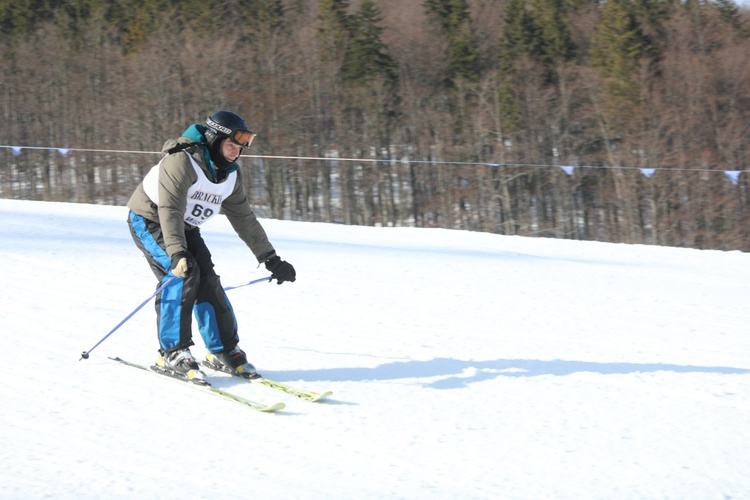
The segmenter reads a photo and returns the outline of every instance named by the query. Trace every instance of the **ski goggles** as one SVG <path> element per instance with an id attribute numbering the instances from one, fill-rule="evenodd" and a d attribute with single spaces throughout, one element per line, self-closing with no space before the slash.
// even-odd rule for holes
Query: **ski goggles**
<path id="1" fill-rule="evenodd" d="M 252 143 L 256 135 L 256 134 L 250 131 L 246 130 L 234 130 L 229 136 L 232 142 L 242 147 L 249 147 Z"/>

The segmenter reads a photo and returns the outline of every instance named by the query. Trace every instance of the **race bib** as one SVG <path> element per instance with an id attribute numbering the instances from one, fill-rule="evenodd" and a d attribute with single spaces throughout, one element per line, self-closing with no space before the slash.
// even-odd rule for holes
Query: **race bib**
<path id="1" fill-rule="evenodd" d="M 236 171 L 230 173 L 223 183 L 214 183 L 208 179 L 203 171 L 193 158 L 185 151 L 196 173 L 198 180 L 188 189 L 186 209 L 184 215 L 184 221 L 193 226 L 200 226 L 219 212 L 224 199 L 232 194 L 236 181 L 237 175 Z M 158 186 L 158 180 L 161 161 L 145 176 L 143 184 L 146 194 L 155 204 L 159 205 Z"/>

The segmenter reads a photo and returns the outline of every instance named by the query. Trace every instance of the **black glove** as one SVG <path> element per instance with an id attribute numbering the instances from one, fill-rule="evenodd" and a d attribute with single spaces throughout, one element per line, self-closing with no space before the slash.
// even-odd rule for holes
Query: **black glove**
<path id="1" fill-rule="evenodd" d="M 279 285 L 286 281 L 293 282 L 296 280 L 296 273 L 294 267 L 286 261 L 282 261 L 278 256 L 275 255 L 265 262 L 266 269 L 272 272 L 272 279 L 276 279 Z"/>
<path id="2" fill-rule="evenodd" d="M 193 260 L 191 255 L 186 252 L 179 252 L 171 257 L 171 262 L 172 274 L 180 278 L 187 278 L 191 273 L 191 269 L 193 266 Z"/>

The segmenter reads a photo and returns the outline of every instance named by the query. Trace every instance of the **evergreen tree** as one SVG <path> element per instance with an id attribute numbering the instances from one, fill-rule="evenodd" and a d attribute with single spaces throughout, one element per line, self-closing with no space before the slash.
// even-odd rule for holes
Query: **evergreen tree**
<path id="1" fill-rule="evenodd" d="M 48 1 L 42 0 L 0 0 L 0 31 L 3 35 L 2 37 L 5 42 L 9 42 L 15 36 L 22 36 L 31 32 L 39 19 L 45 19 L 49 18 L 53 11 Z"/>
<path id="2" fill-rule="evenodd" d="M 510 0 L 506 8 L 505 17 L 505 27 L 500 38 L 499 44 L 500 48 L 498 73 L 497 102 L 499 116 L 504 136 L 512 136 L 522 128 L 521 105 L 517 92 L 518 87 L 515 82 L 516 69 L 515 64 L 517 60 L 523 56 L 535 59 L 541 54 L 540 37 L 541 30 L 531 13 L 526 7 L 525 0 Z"/>
<path id="3" fill-rule="evenodd" d="M 728 26 L 737 31 L 746 35 L 750 35 L 750 30 L 743 20 L 740 14 L 738 5 L 732 0 L 714 0 L 715 7 L 719 13 L 721 20 Z"/>
<path id="4" fill-rule="evenodd" d="M 423 5 L 429 18 L 437 25 L 442 34 L 448 38 L 448 69 L 447 82 L 452 85 L 457 78 L 462 78 L 471 81 L 478 81 L 481 71 L 477 46 L 473 33 L 467 0 L 424 0 Z"/>
<path id="5" fill-rule="evenodd" d="M 640 25 L 624 4 L 624 2 L 613 0 L 605 3 L 603 7 L 600 20 L 597 27 L 597 31 L 592 40 L 591 48 L 591 64 L 602 71 L 605 76 L 621 83 L 623 95 L 628 94 L 627 88 L 632 86 L 633 73 L 639 64 L 639 59 L 644 53 L 646 48 L 645 41 Z"/>
<path id="6" fill-rule="evenodd" d="M 275 31 L 281 29 L 284 23 L 284 8 L 281 0 L 237 0 L 238 23 L 249 25 L 252 31 Z"/>
<path id="7" fill-rule="evenodd" d="M 603 112 L 609 119 L 612 134 L 622 134 L 628 122 L 632 119 L 636 107 L 640 102 L 640 88 L 638 80 L 638 72 L 648 48 L 647 37 L 642 33 L 641 25 L 628 7 L 626 0 L 610 0 L 604 4 L 597 30 L 592 39 L 590 55 L 590 65 L 600 71 L 603 77 Z"/>
<path id="8" fill-rule="evenodd" d="M 540 43 L 541 28 L 529 11 L 526 9 L 525 0 L 510 0 L 506 9 L 505 18 L 505 27 L 500 39 L 500 48 L 501 70 L 508 71 L 512 68 L 512 62 L 522 55 L 527 55 L 533 57 L 537 57 L 543 52 Z"/>
<path id="9" fill-rule="evenodd" d="M 318 33 L 324 45 L 324 52 L 323 57 L 324 61 L 342 62 L 348 45 L 353 22 L 352 16 L 348 14 L 349 4 L 347 0 L 321 0 L 318 7 Z"/>
<path id="10" fill-rule="evenodd" d="M 539 59 L 546 64 L 550 64 L 556 61 L 567 61 L 573 58 L 575 51 L 570 31 L 564 19 L 565 14 L 562 0 L 537 0 L 534 10 L 536 21 L 535 25 L 538 26 L 539 38 L 537 49 Z"/>
<path id="11" fill-rule="evenodd" d="M 649 34 L 658 34 L 660 38 L 664 36 L 662 24 L 667 19 L 670 6 L 676 3 L 674 0 L 631 0 L 626 5 L 629 10 L 633 13 L 642 25 L 644 33 Z"/>
<path id="12" fill-rule="evenodd" d="M 470 21 L 468 3 L 464 0 L 424 0 L 423 4 L 427 12 L 435 21 L 444 33 L 448 34 L 452 34 L 458 31 L 462 26 Z"/>
<path id="13" fill-rule="evenodd" d="M 359 10 L 352 20 L 352 36 L 346 52 L 342 68 L 342 77 L 345 82 L 360 83 L 365 83 L 375 78 L 380 77 L 390 84 L 394 84 L 397 78 L 396 71 L 396 64 L 388 53 L 387 48 L 381 38 L 383 16 L 373 0 L 363 0 Z"/>
<path id="14" fill-rule="evenodd" d="M 470 24 L 466 23 L 456 30 L 450 39 L 448 52 L 449 58 L 449 74 L 452 79 L 461 78 L 474 82 L 478 80 L 480 75 L 479 60 L 479 54 L 476 48 L 476 43 L 472 33 Z"/>
<path id="15" fill-rule="evenodd" d="M 556 79 L 554 67 L 556 63 L 568 61 L 574 57 L 575 50 L 570 31 L 564 19 L 565 13 L 562 0 L 536 0 L 532 9 L 527 9 L 525 0 L 511 0 L 506 11 L 506 26 L 500 40 L 501 58 L 501 68 L 509 70 L 513 60 L 523 55 L 545 64 L 548 78 L 551 82 Z"/>
<path id="16" fill-rule="evenodd" d="M 220 30 L 224 30 L 228 23 L 236 23 L 236 11 L 224 5 L 216 5 L 221 2 L 214 0 L 173 0 L 177 8 L 176 10 L 178 18 L 183 25 L 191 27 L 198 35 L 206 37 Z"/>

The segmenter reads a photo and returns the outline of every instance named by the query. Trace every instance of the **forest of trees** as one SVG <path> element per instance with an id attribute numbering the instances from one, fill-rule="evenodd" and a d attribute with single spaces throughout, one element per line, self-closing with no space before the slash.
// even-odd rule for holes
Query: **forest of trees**
<path id="1" fill-rule="evenodd" d="M 251 202 L 261 217 L 367 225 L 438 227 L 519 235 L 750 251 L 750 171 L 732 178 L 724 172 L 744 171 L 750 163 L 750 9 L 723 0 L 0 0 L 0 197 L 9 198 L 123 205 L 148 169 L 159 160 L 161 144 L 218 109 L 232 109 L 245 117 L 258 137 L 242 161 Z"/>

